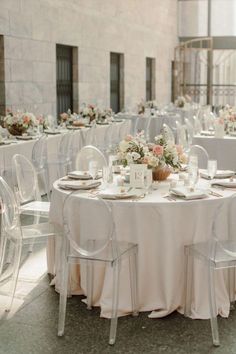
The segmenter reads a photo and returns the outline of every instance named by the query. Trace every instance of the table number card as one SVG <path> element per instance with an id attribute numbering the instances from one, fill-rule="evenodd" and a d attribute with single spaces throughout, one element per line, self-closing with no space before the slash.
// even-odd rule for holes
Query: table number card
<path id="1" fill-rule="evenodd" d="M 131 165 L 130 166 L 130 183 L 131 187 L 138 188 L 144 188 L 145 184 L 144 183 L 147 167 L 147 165 L 143 164 L 133 164 Z"/>

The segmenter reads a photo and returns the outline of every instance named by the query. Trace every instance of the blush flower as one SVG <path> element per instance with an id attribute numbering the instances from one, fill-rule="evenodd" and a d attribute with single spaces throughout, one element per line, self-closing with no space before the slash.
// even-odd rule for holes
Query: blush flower
<path id="1" fill-rule="evenodd" d="M 155 145 L 153 148 L 153 150 L 152 150 L 154 155 L 159 156 L 163 156 L 164 150 L 163 146 L 159 145 Z"/>

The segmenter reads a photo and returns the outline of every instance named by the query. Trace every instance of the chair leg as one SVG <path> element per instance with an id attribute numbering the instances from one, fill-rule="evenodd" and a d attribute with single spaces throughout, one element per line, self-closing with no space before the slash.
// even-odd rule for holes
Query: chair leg
<path id="1" fill-rule="evenodd" d="M 61 252 L 62 256 L 62 266 L 61 277 L 62 275 L 60 290 L 59 310 L 58 329 L 58 336 L 63 336 L 64 334 L 65 323 L 66 309 L 67 302 L 68 284 L 69 266 L 67 258 L 68 250 L 69 246 L 67 240 L 64 239 L 62 244 L 62 248 Z"/>
<path id="2" fill-rule="evenodd" d="M 13 264 L 12 283 L 11 289 L 10 292 L 10 300 L 8 305 L 5 310 L 6 312 L 10 312 L 10 310 L 11 310 L 14 298 L 17 284 L 19 273 L 21 256 L 22 250 L 22 246 L 21 242 L 20 242 L 16 244 L 15 249 Z"/>
<path id="3" fill-rule="evenodd" d="M 3 234 L 2 237 L 0 247 L 0 277 L 2 274 L 3 268 L 5 256 L 6 248 L 7 240 L 5 236 Z"/>
<path id="4" fill-rule="evenodd" d="M 135 249 L 133 255 L 132 253 L 129 257 L 129 266 L 130 276 L 131 294 L 132 312 L 133 316 L 137 316 L 139 311 L 138 298 L 138 275 L 137 256 L 137 249 Z"/>
<path id="5" fill-rule="evenodd" d="M 117 313 L 118 309 L 119 291 L 119 287 L 120 267 L 120 260 L 117 260 L 112 263 L 113 271 L 113 285 L 112 304 L 112 311 L 110 328 L 109 343 L 110 345 L 114 345 L 116 340 L 117 324 Z"/>
<path id="6" fill-rule="evenodd" d="M 193 278 L 193 256 L 189 253 L 191 253 L 189 248 L 187 245 L 185 248 L 185 290 L 186 288 L 185 295 L 185 303 L 184 314 L 186 317 L 190 317 L 191 315 L 191 306 L 192 298 Z"/>
<path id="7" fill-rule="evenodd" d="M 89 261 L 87 261 L 86 269 L 87 275 L 86 273 L 87 289 L 87 309 L 90 310 L 92 309 L 93 290 L 93 286 L 94 272 L 94 266 L 93 262 Z"/>
<path id="8" fill-rule="evenodd" d="M 216 301 L 215 294 L 215 289 L 214 274 L 214 270 L 209 264 L 208 267 L 208 291 L 210 310 L 210 317 L 212 336 L 214 346 L 218 346 L 220 345 L 218 328 L 217 317 Z"/>
<path id="9" fill-rule="evenodd" d="M 234 310 L 235 308 L 235 269 L 234 267 L 232 268 L 228 268 L 228 289 L 230 305 L 230 310 Z"/>
<path id="10" fill-rule="evenodd" d="M 43 172 L 44 185 L 45 191 L 46 192 L 48 201 L 50 201 L 50 188 L 49 175 L 47 167 L 45 167 L 45 170 Z"/>

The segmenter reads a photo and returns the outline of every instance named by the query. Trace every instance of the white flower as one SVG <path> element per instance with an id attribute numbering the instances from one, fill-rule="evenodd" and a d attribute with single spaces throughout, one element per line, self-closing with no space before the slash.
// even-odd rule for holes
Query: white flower
<path id="1" fill-rule="evenodd" d="M 129 142 L 128 142 L 124 140 L 122 140 L 119 145 L 119 148 L 121 152 L 126 152 L 129 147 Z"/>
<path id="2" fill-rule="evenodd" d="M 132 152 L 131 154 L 133 161 L 137 161 L 141 156 L 140 154 L 136 152 Z"/>

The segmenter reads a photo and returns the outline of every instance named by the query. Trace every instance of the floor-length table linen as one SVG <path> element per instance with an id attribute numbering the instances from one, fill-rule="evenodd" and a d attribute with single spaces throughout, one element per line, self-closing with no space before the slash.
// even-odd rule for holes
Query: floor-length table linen
<path id="1" fill-rule="evenodd" d="M 168 190 L 168 182 L 163 182 L 158 190 L 137 201 L 126 200 L 118 201 L 111 201 L 118 239 L 138 243 L 139 299 L 139 311 L 152 311 L 150 317 L 163 317 L 176 310 L 183 312 L 186 291 L 185 272 L 184 246 L 196 242 L 202 242 L 209 238 L 211 231 L 213 215 L 221 202 L 223 206 L 221 213 L 217 220 L 217 230 L 226 234 L 228 230 L 228 207 L 229 197 L 234 192 L 230 191 L 223 191 L 224 199 L 211 196 L 206 199 L 190 201 L 180 200 L 170 202 L 162 197 Z M 192 303 L 192 318 L 209 318 L 207 291 L 207 273 L 201 264 L 197 262 L 195 269 L 194 289 Z M 111 274 L 109 268 L 99 271 L 95 277 L 96 281 L 94 285 L 95 292 L 94 305 L 101 305 L 101 316 L 110 318 L 111 308 Z M 131 312 L 129 280 L 127 264 L 123 263 L 121 273 L 119 315 L 124 315 Z M 226 317 L 229 312 L 229 305 L 227 289 L 228 285 L 224 273 L 220 272 L 217 276 L 217 303 L 218 313 Z M 62 205 L 67 192 L 60 190 L 55 183 L 53 188 L 50 215 L 51 221 L 62 226 Z M 79 267 L 71 269 L 71 294 L 86 293 L 86 284 L 83 273 Z M 49 250 L 49 272 L 55 266 L 56 275 L 55 280 L 56 289 L 60 290 L 60 256 L 58 243 L 56 253 L 53 244 Z M 76 224 L 76 210 L 71 210 L 71 222 Z M 92 221 L 99 217 L 99 209 L 96 215 L 90 215 Z"/>
<path id="2" fill-rule="evenodd" d="M 213 136 L 208 136 L 194 135 L 192 145 L 199 145 L 205 148 L 209 154 L 209 158 L 217 160 L 218 169 L 227 169 L 231 170 L 236 171 L 236 137 L 230 136 L 226 136 L 223 138 L 217 138 Z"/>
<path id="3" fill-rule="evenodd" d="M 49 166 L 49 183 L 51 187 L 54 181 L 59 178 L 55 164 L 49 164 L 56 159 L 57 159 L 58 149 L 62 135 L 65 134 L 73 134 L 73 151 L 79 151 L 82 146 L 86 144 L 86 137 L 88 132 L 90 128 L 84 128 L 73 131 L 64 129 L 59 131 L 58 130 L 58 134 L 52 135 L 48 135 L 47 142 L 47 151 Z M 0 175 L 4 177 L 10 185 L 12 184 L 11 177 L 11 165 L 12 157 L 16 154 L 21 154 L 28 158 L 31 162 L 33 147 L 37 137 L 35 137 L 31 140 L 16 140 L 12 143 L 8 145 L 4 145 L 0 146 Z M 99 147 L 103 143 L 106 129 L 108 128 L 108 125 L 97 125 L 95 133 L 96 135 L 96 141 Z M 116 122 L 112 123 L 115 133 L 119 135 L 121 126 L 126 125 L 128 133 L 130 129 L 130 123 L 126 121 L 121 122 Z"/>

